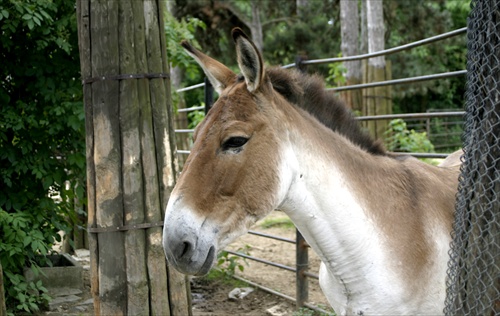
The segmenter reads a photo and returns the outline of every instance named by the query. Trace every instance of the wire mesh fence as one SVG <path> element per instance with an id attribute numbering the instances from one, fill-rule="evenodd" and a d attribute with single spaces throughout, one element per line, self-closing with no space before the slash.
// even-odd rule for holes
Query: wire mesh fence
<path id="1" fill-rule="evenodd" d="M 500 0 L 473 0 L 468 23 L 467 90 L 466 97 L 466 115 L 464 143 L 464 161 L 461 172 L 456 210 L 456 216 L 452 234 L 453 239 L 450 254 L 445 312 L 448 315 L 500 315 L 500 160 Z"/>

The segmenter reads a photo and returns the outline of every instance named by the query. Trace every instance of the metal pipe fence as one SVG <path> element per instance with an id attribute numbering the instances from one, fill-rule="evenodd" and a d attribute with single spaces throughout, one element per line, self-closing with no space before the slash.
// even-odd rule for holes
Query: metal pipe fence
<path id="1" fill-rule="evenodd" d="M 398 52 L 424 45 L 428 44 L 466 33 L 467 29 L 466 27 L 438 35 L 425 39 L 402 45 L 393 48 L 387 49 L 381 51 L 353 56 L 351 56 L 332 58 L 320 59 L 303 61 L 302 64 L 307 65 L 318 64 L 333 63 L 351 61 L 361 60 L 376 57 L 388 55 Z M 283 68 L 291 68 L 297 65 L 294 63 L 283 66 Z"/>
<path id="2" fill-rule="evenodd" d="M 257 283 L 235 275 L 234 277 L 258 288 L 296 303 L 299 308 L 304 306 L 325 314 L 331 313 L 308 302 L 307 277 L 318 279 L 318 275 L 308 271 L 308 246 L 299 231 L 295 240 L 254 231 L 248 233 L 267 238 L 271 238 L 283 242 L 296 244 L 296 266 L 292 267 L 235 251 L 225 250 L 230 254 L 295 273 L 297 286 L 295 298 L 279 292 Z M 456 30 L 411 43 L 373 53 L 354 56 L 301 61 L 283 66 L 283 68 L 290 68 L 302 65 L 311 65 L 368 59 L 374 57 L 392 54 L 423 45 L 429 44 L 466 33 L 467 28 L 461 28 Z M 436 74 L 391 80 L 333 88 L 326 89 L 335 92 L 400 84 L 407 84 L 429 80 L 434 80 L 467 75 L 467 70 L 460 70 Z M 402 119 L 407 120 L 416 119 L 420 120 L 424 119 L 460 117 L 464 116 L 465 111 L 448 111 L 444 112 L 413 113 L 366 116 L 355 117 L 358 121 L 364 121 Z M 205 106 L 197 106 L 177 110 L 181 113 L 204 110 L 206 114 L 213 102 L 213 88 L 206 82 L 176 90 L 177 94 L 205 87 Z M 447 157 L 448 153 L 420 153 L 392 152 L 393 155 L 409 155 L 419 158 L 436 158 L 443 159 Z M 195 129 L 176 129 L 175 133 L 192 133 Z M 178 149 L 176 154 L 187 155 L 191 152 L 186 149 Z"/>
<path id="3" fill-rule="evenodd" d="M 390 86 L 400 84 L 405 84 L 418 82 L 423 81 L 448 78 L 459 76 L 466 75 L 467 71 L 465 70 L 459 70 L 461 71 L 456 71 L 429 75 L 419 76 L 407 78 L 382 81 L 371 83 L 352 85 L 333 88 L 327 88 L 326 91 L 332 91 L 336 92 L 352 90 L 370 88 L 384 86 Z"/>

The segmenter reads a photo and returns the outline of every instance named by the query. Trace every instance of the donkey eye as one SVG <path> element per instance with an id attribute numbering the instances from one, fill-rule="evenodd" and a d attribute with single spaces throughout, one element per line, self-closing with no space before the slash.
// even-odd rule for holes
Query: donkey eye
<path id="1" fill-rule="evenodd" d="M 222 146 L 224 150 L 234 148 L 238 148 L 244 145 L 248 140 L 248 138 L 244 137 L 232 137 L 230 138 L 224 142 Z"/>

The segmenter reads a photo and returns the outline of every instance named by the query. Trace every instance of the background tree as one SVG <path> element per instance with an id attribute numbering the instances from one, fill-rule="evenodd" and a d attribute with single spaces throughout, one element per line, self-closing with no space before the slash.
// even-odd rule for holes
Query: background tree
<path id="1" fill-rule="evenodd" d="M 366 13 L 368 49 L 368 53 L 373 53 L 379 51 L 384 50 L 385 46 L 385 27 L 383 13 L 383 0 L 367 0 L 366 5 Z M 378 87 L 363 90 L 363 106 L 362 115 L 380 115 L 392 113 L 392 105 L 390 101 L 392 96 L 390 86 Z M 377 82 L 387 80 L 391 78 L 391 69 L 386 67 L 386 63 L 385 56 L 379 56 L 368 59 L 364 68 L 365 75 L 364 82 Z M 365 125 L 371 134 L 376 138 L 383 138 L 389 122 L 379 120 L 365 122 Z"/>
<path id="2" fill-rule="evenodd" d="M 414 1 L 408 0 L 384 1 L 384 13 L 386 25 L 386 47 L 392 47 L 415 41 L 460 28 L 465 27 L 470 6 L 470 1 L 466 0 L 456 1 L 447 1 L 441 0 L 420 2 L 420 5 L 414 5 Z M 458 36 L 436 43 L 419 47 L 400 53 L 390 55 L 386 58 L 391 61 L 393 78 L 402 78 L 465 69 L 466 57 L 466 36 Z M 416 112 L 424 112 L 428 109 L 450 109 L 463 108 L 465 88 L 465 77 L 456 77 L 434 81 L 425 81 L 407 85 L 393 86 L 393 109 L 395 113 Z"/>
<path id="3" fill-rule="evenodd" d="M 27 284 L 22 273 L 24 267 L 37 268 L 36 255 L 50 252 L 52 245 L 61 238 L 57 232 L 61 230 L 69 231 L 71 226 L 67 219 L 74 219 L 77 215 L 71 202 L 76 194 L 83 202 L 85 175 L 84 137 L 84 116 L 81 97 L 74 2 L 58 0 L 35 0 L 17 1 L 11 0 L 0 3 L 0 15 L 1 42 L 0 58 L 2 62 L 0 84 L 0 259 L 4 271 L 7 307 L 10 312 L 22 310 L 29 312 L 37 310 L 39 305 L 47 299 L 46 295 L 33 295 L 33 289 L 44 292 L 40 284 Z"/>
<path id="4" fill-rule="evenodd" d="M 297 55 L 310 59 L 337 57 L 341 51 L 341 19 L 340 2 L 331 0 L 305 1 L 298 0 L 283 2 L 278 5 L 270 1 L 259 2 L 260 10 L 260 21 L 262 26 L 264 41 L 263 55 L 265 61 L 271 65 L 284 65 L 294 63 Z M 413 0 L 383 1 L 383 17 L 385 28 L 384 47 L 393 47 L 463 27 L 470 9 L 468 0 L 447 1 L 441 0 L 423 2 L 417 6 Z M 230 5 L 237 8 L 243 13 L 244 19 L 251 19 L 251 1 L 199 1 L 187 1 L 176 0 L 179 9 L 176 14 L 177 18 L 195 17 L 207 24 L 207 30 L 197 30 L 195 37 L 206 52 L 230 66 L 236 60 L 229 35 L 232 28 L 236 26 L 241 27 L 250 32 L 243 19 L 226 8 Z M 390 75 L 394 79 L 464 69 L 466 49 L 464 36 L 450 38 L 445 41 L 386 56 L 387 61 L 391 66 Z M 393 86 L 390 93 L 392 100 L 391 110 L 395 113 L 424 112 L 428 109 L 462 109 L 465 81 L 465 76 Z M 327 77 L 327 84 L 335 86 L 342 83 L 344 71 L 339 64 L 309 66 L 307 70 L 312 73 L 319 73 Z M 360 15 L 359 53 L 368 53 L 367 7 L 367 1 L 345 1 L 351 4 L 357 3 Z M 195 100 L 186 100 L 188 105 L 200 102 Z M 196 83 L 202 82 L 201 77 Z"/>
<path id="5" fill-rule="evenodd" d="M 360 17 L 358 7 L 358 1 L 344 0 L 340 0 L 340 7 L 341 45 L 342 57 L 360 55 Z M 359 60 L 344 63 L 346 70 L 345 75 L 346 81 L 346 85 L 352 85 L 361 83 L 362 77 L 362 64 Z M 351 109 L 361 111 L 362 97 L 361 90 L 355 90 L 353 91 L 348 91 L 342 95 L 344 99 Z"/>

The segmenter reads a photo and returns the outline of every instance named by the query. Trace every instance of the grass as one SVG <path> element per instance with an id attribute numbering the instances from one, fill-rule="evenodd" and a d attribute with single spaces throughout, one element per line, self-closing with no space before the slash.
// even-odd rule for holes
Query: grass
<path id="1" fill-rule="evenodd" d="M 334 316 L 336 315 L 331 308 L 323 306 L 317 306 L 325 310 L 329 310 L 332 312 L 326 313 L 325 313 L 313 310 L 306 307 L 303 307 L 293 313 L 293 316 Z"/>
<path id="2" fill-rule="evenodd" d="M 233 287 L 246 287 L 250 286 L 246 283 L 240 280 L 234 278 L 230 276 L 225 272 L 217 268 L 214 268 L 205 276 L 202 278 L 210 282 L 219 282 L 223 284 L 229 285 Z"/>
<path id="3" fill-rule="evenodd" d="M 295 227 L 292 221 L 287 217 L 276 217 L 274 218 L 267 218 L 263 219 L 259 226 L 266 229 L 274 227 L 279 227 L 288 229 L 292 229 L 295 228 Z"/>

